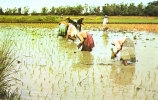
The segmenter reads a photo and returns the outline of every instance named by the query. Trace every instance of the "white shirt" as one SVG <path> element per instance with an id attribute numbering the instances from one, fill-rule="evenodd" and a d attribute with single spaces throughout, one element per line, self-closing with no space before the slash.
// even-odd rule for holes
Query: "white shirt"
<path id="1" fill-rule="evenodd" d="M 103 27 L 105 27 L 108 22 L 108 19 L 106 18 L 104 18 L 103 23 Z"/>

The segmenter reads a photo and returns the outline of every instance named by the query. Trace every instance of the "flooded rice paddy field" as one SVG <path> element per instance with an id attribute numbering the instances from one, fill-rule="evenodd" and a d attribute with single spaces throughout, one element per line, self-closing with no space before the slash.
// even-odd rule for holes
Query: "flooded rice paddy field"
<path id="1" fill-rule="evenodd" d="M 105 31 L 107 32 L 91 30 L 85 30 L 93 35 L 95 46 L 92 52 L 80 51 L 77 47 L 79 40 L 73 42 L 70 40 L 66 41 L 66 39 L 61 37 L 57 37 L 58 28 L 51 29 L 43 28 L 19 27 L 13 26 L 11 27 L 1 27 L 0 34 L 5 34 L 7 33 L 12 34 L 12 39 L 14 42 L 14 50 L 17 56 L 18 56 L 16 64 L 17 65 L 16 69 L 20 71 L 14 77 L 18 78 L 23 83 L 15 85 L 18 87 L 18 92 L 21 96 L 21 99 L 28 100 L 33 99 L 33 100 L 37 99 L 56 100 L 158 100 L 158 39 L 158 35 L 154 33 L 150 33 L 141 31 L 127 31 L 119 32 Z M 135 50 L 137 62 L 131 63 L 125 67 L 119 59 L 119 55 L 116 59 L 111 59 L 111 53 L 110 49 L 113 48 L 116 50 L 111 44 L 113 40 L 120 36 L 128 36 L 134 41 L 135 45 Z"/>

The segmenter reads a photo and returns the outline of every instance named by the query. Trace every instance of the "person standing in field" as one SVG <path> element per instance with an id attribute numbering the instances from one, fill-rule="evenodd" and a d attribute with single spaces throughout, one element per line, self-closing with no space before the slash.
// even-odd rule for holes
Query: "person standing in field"
<path id="1" fill-rule="evenodd" d="M 126 65 L 128 65 L 127 61 L 135 62 L 136 60 L 135 53 L 135 49 L 133 41 L 129 38 L 127 37 L 121 37 L 115 40 L 114 41 L 112 44 L 113 45 L 116 47 L 117 51 L 113 53 L 112 58 L 111 56 L 112 59 L 116 57 L 116 56 L 121 50 L 121 56 L 120 54 L 121 59 L 126 67 Z"/>
<path id="2" fill-rule="evenodd" d="M 73 36 L 73 40 L 76 40 L 77 37 L 80 41 L 81 42 L 77 45 L 78 49 L 82 46 L 81 52 L 82 51 L 92 51 L 93 46 L 94 48 L 94 43 L 93 38 L 91 34 L 85 31 L 82 31 L 77 34 L 70 34 L 72 35 L 68 37 L 70 38 L 71 40 Z"/>
<path id="3" fill-rule="evenodd" d="M 107 30 L 108 29 L 107 24 L 108 22 L 107 15 L 105 15 L 103 21 L 103 30 Z"/>
<path id="4" fill-rule="evenodd" d="M 81 19 L 77 20 L 78 27 L 79 29 L 79 33 L 81 30 L 81 25 L 85 25 L 84 24 L 83 22 L 84 18 L 79 18 Z"/>

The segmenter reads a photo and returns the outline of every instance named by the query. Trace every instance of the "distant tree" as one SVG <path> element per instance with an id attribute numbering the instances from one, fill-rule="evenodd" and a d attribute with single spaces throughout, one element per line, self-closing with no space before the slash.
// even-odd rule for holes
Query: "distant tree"
<path id="1" fill-rule="evenodd" d="M 155 2 L 149 2 L 147 6 L 146 6 L 144 11 L 145 15 L 154 16 L 158 16 L 158 1 L 153 1 Z"/>
<path id="2" fill-rule="evenodd" d="M 41 14 L 45 15 L 48 14 L 48 10 L 47 7 L 43 7 L 41 13 Z"/>
<path id="3" fill-rule="evenodd" d="M 149 2 L 148 5 L 153 5 L 158 6 L 158 1 L 152 1 L 154 2 Z"/>
<path id="4" fill-rule="evenodd" d="M 15 6 L 12 10 L 12 14 L 15 15 L 17 12 L 17 10 Z"/>
<path id="5" fill-rule="evenodd" d="M 62 7 L 62 14 L 60 15 L 67 15 L 66 12 L 66 8 L 64 7 Z"/>
<path id="6" fill-rule="evenodd" d="M 55 14 L 55 10 L 56 10 L 54 6 L 50 9 L 50 10 L 49 14 L 54 15 Z"/>
<path id="7" fill-rule="evenodd" d="M 144 14 L 144 7 L 142 1 L 137 7 L 137 11 L 138 15 L 137 13 L 138 16 L 143 16 Z"/>
<path id="8" fill-rule="evenodd" d="M 31 14 L 32 15 L 37 15 L 37 11 L 33 10 Z"/>
<path id="9" fill-rule="evenodd" d="M 100 6 L 96 6 L 98 7 L 94 7 L 94 11 L 95 15 L 100 15 Z"/>
<path id="10" fill-rule="evenodd" d="M 128 8 L 128 15 L 132 16 L 135 15 L 133 16 L 137 15 L 137 9 L 136 11 L 137 8 L 134 3 L 130 3 L 129 7 Z"/>
<path id="11" fill-rule="evenodd" d="M 102 10 L 104 15 L 109 15 L 109 16 L 113 15 L 113 10 L 114 10 L 109 4 L 105 4 L 105 7 L 104 5 L 102 9 L 104 10 Z"/>
<path id="12" fill-rule="evenodd" d="M 24 15 L 28 15 L 29 9 L 29 7 L 25 6 L 24 9 Z"/>
<path id="13" fill-rule="evenodd" d="M 62 15 L 63 13 L 63 7 L 61 6 L 59 7 L 57 7 L 56 10 L 56 14 L 58 15 Z"/>
<path id="14" fill-rule="evenodd" d="M 76 10 L 76 14 L 74 15 L 81 15 L 84 9 L 85 8 L 81 6 L 83 5 L 77 5 Z"/>
<path id="15" fill-rule="evenodd" d="M 4 13 L 2 8 L 0 6 L 0 15 L 3 15 Z"/>
<path id="16" fill-rule="evenodd" d="M 70 11 L 70 15 L 78 15 L 77 12 L 76 7 L 71 7 Z"/>
<path id="17" fill-rule="evenodd" d="M 73 7 L 67 6 L 65 8 L 65 14 L 67 15 L 71 15 L 71 8 Z"/>
<path id="18" fill-rule="evenodd" d="M 6 8 L 8 9 L 5 9 L 5 15 L 11 15 L 12 14 L 12 10 L 10 8 Z"/>
<path id="19" fill-rule="evenodd" d="M 18 11 L 18 15 L 21 15 L 21 8 L 18 8 L 17 11 Z"/>
<path id="20" fill-rule="evenodd" d="M 122 16 L 126 15 L 125 16 L 128 15 L 128 8 L 127 4 L 120 4 L 121 10 L 121 15 L 124 15 Z"/>
<path id="21" fill-rule="evenodd" d="M 121 15 L 122 10 L 121 12 L 121 6 L 117 4 L 117 6 L 114 2 L 113 6 L 114 10 L 114 15 L 116 16 Z"/>
<path id="22" fill-rule="evenodd" d="M 84 7 L 84 14 L 86 15 L 90 14 L 88 12 L 88 4 L 85 4 Z"/>
<path id="23" fill-rule="evenodd" d="M 90 15 L 94 15 L 95 13 L 94 9 L 96 8 L 93 6 L 89 6 L 89 13 Z"/>

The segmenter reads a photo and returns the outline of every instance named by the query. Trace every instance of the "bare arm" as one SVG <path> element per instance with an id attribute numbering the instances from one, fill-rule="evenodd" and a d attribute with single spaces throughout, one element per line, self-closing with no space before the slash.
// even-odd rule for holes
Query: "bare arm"
<path id="1" fill-rule="evenodd" d="M 76 46 L 79 48 L 80 48 L 84 41 L 84 39 L 82 35 L 81 36 L 81 32 L 77 34 L 77 36 L 80 40 L 80 43 Z"/>
<path id="2" fill-rule="evenodd" d="M 117 51 L 113 53 L 111 57 L 112 59 L 116 57 L 117 53 L 118 54 L 120 50 L 117 50 Z"/>
<path id="3" fill-rule="evenodd" d="M 68 33 L 66 36 L 66 42 L 68 39 Z"/>
<path id="4" fill-rule="evenodd" d="M 117 50 L 114 54 L 115 57 L 119 52 L 121 50 Z"/>
<path id="5" fill-rule="evenodd" d="M 116 57 L 116 56 L 120 51 L 121 49 L 122 51 L 122 45 L 121 48 L 114 53 L 114 57 Z"/>

